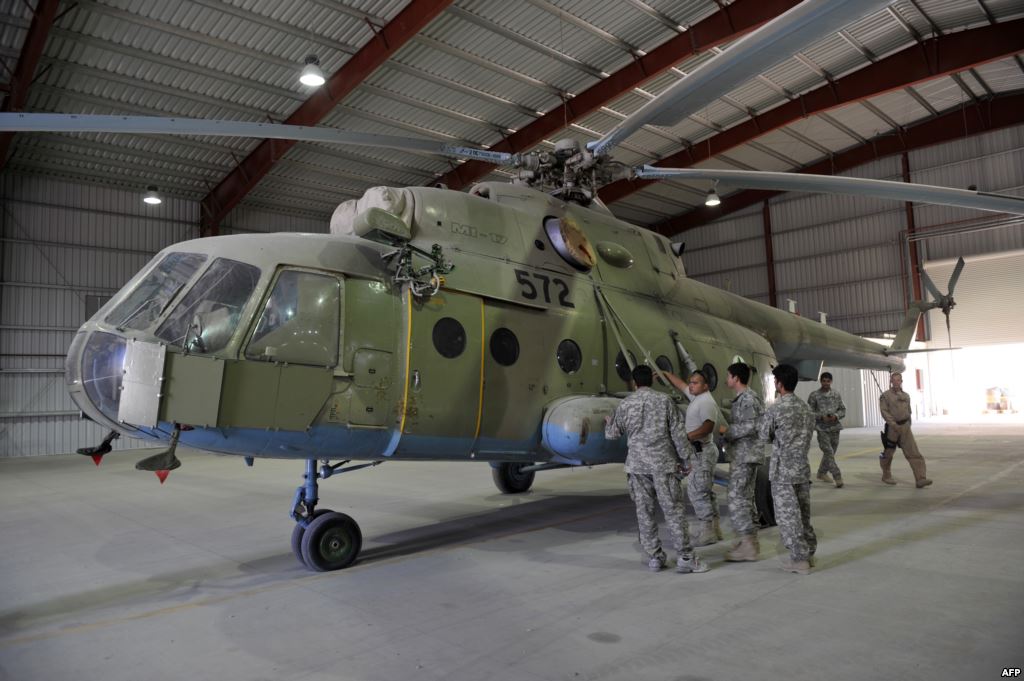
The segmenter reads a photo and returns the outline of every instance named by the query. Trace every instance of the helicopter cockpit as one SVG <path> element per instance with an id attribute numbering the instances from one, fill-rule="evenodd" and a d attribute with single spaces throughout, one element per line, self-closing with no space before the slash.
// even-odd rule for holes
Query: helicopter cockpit
<path id="1" fill-rule="evenodd" d="M 281 265 L 257 257 L 263 267 L 228 258 L 173 251 L 158 255 L 140 278 L 107 305 L 75 337 L 67 357 L 65 377 L 68 385 L 82 388 L 70 392 L 84 414 L 101 415 L 117 425 L 125 423 L 121 400 L 125 386 L 130 344 L 147 343 L 181 355 L 330 367 L 337 366 L 341 323 L 342 278 L 334 274 Z"/>

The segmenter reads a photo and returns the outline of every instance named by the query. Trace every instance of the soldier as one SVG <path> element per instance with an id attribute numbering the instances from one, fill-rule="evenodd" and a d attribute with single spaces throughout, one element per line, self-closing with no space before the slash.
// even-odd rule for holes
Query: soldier
<path id="1" fill-rule="evenodd" d="M 840 421 L 846 414 L 846 408 L 839 393 L 831 388 L 833 379 L 831 372 L 823 372 L 820 377 L 820 389 L 810 393 L 807 403 L 816 416 L 816 428 L 818 444 L 822 452 L 822 458 L 816 476 L 817 480 L 828 483 L 834 483 L 837 489 L 844 486 L 840 470 L 835 459 L 839 441 L 840 431 L 843 427 Z M 828 477 L 831 472 L 832 478 Z"/>
<path id="2" fill-rule="evenodd" d="M 728 490 L 728 502 L 731 522 L 738 539 L 725 555 L 727 561 L 756 561 L 759 556 L 759 547 L 754 500 L 754 492 L 758 469 L 764 462 L 763 446 L 758 437 L 758 430 L 764 411 L 764 405 L 760 397 L 748 388 L 751 367 L 743 363 L 734 363 L 727 368 L 727 385 L 738 394 L 733 401 L 728 425 L 720 426 L 720 433 L 728 443 L 731 456 L 731 469 Z"/>
<path id="3" fill-rule="evenodd" d="M 649 366 L 637 365 L 632 374 L 634 392 L 620 403 L 612 416 L 606 417 L 605 437 L 612 440 L 626 434 L 628 451 L 625 466 L 630 494 L 635 504 L 641 545 L 648 556 L 648 569 L 657 572 L 666 566 L 667 557 L 662 548 L 655 516 L 655 500 L 661 507 L 678 555 L 676 571 L 683 574 L 705 572 L 710 568 L 693 551 L 685 516 L 685 508 L 681 483 L 676 474 L 684 471 L 690 457 L 691 449 L 674 403 L 669 397 L 651 389 L 654 374 Z"/>
<path id="4" fill-rule="evenodd" d="M 706 375 L 700 370 L 693 370 L 685 382 L 672 372 L 663 372 L 672 384 L 686 395 L 689 400 L 685 418 L 685 425 L 688 437 L 696 454 L 693 469 L 689 477 L 688 490 L 690 500 L 700 524 L 700 531 L 694 542 L 695 546 L 711 545 L 722 539 L 719 520 L 720 515 L 716 495 L 713 488 L 713 479 L 715 467 L 718 461 L 718 451 L 712 439 L 719 412 L 709 388 Z"/>
<path id="5" fill-rule="evenodd" d="M 810 469 L 808 458 L 811 435 L 814 428 L 814 414 L 807 405 L 793 393 L 798 381 L 798 371 L 793 367 L 782 363 L 773 370 L 779 398 L 767 408 L 759 430 L 760 440 L 773 443 L 769 469 L 775 513 L 783 543 L 789 551 L 789 556 L 779 555 L 783 570 L 804 575 L 809 574 L 817 544 L 817 539 L 810 521 Z"/>
<path id="6" fill-rule="evenodd" d="M 882 471 L 882 482 L 891 485 L 897 484 L 891 475 L 891 466 L 896 446 L 900 447 L 913 472 L 917 488 L 922 488 L 932 484 L 932 480 L 926 477 L 926 462 L 918 449 L 911 428 L 911 408 L 909 395 L 902 391 L 902 373 L 896 372 L 891 375 L 891 388 L 883 393 L 880 398 L 880 410 L 885 423 L 885 429 L 881 435 L 884 449 L 880 456 L 880 464 Z"/>

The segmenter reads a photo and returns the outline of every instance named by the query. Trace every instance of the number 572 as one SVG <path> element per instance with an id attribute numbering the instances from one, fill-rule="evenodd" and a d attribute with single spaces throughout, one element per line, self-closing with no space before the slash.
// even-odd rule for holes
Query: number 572
<path id="1" fill-rule="evenodd" d="M 526 300 L 536 300 L 540 296 L 538 288 L 531 279 L 531 277 L 541 284 L 541 290 L 544 302 L 548 303 L 552 302 L 550 287 L 552 283 L 557 290 L 558 303 L 563 307 L 574 308 L 574 304 L 568 299 L 569 289 L 567 283 L 557 277 L 553 278 L 539 273 L 530 273 L 523 270 L 515 270 L 516 281 L 522 286 L 520 294 Z"/>

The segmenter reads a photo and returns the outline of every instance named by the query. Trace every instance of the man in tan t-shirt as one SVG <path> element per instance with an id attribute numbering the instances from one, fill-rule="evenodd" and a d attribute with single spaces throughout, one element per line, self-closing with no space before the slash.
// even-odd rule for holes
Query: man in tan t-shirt
<path id="1" fill-rule="evenodd" d="M 926 477 L 926 462 L 918 449 L 911 428 L 911 407 L 909 395 L 902 391 L 902 373 L 892 373 L 891 378 L 891 388 L 883 393 L 880 398 L 880 410 L 885 422 L 883 437 L 884 450 L 880 456 L 880 464 L 882 471 L 882 482 L 891 485 L 897 484 L 891 475 L 891 466 L 896 446 L 900 447 L 913 472 L 917 488 L 922 488 L 932 484 L 932 480 Z"/>

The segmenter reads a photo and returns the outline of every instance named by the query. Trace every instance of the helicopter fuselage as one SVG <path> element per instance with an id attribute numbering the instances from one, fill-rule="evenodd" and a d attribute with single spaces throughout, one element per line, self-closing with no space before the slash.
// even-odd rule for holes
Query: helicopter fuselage
<path id="1" fill-rule="evenodd" d="M 485 183 L 469 194 L 430 188 L 404 189 L 409 240 L 382 243 L 353 233 L 238 235 L 183 241 L 164 250 L 79 330 L 67 359 L 67 388 L 86 416 L 132 437 L 167 440 L 178 423 L 181 444 L 208 451 L 272 458 L 373 460 L 377 459 L 510 461 L 597 464 L 624 460 L 625 443 L 603 439 L 603 419 L 626 389 L 630 366 L 643 360 L 682 374 L 680 347 L 713 377 L 715 399 L 725 407 L 733 397 L 724 381 L 726 366 L 740 360 L 754 367 L 753 389 L 771 398 L 771 368 L 782 361 L 796 364 L 805 378 L 815 378 L 822 364 L 898 369 L 903 363 L 872 342 L 693 281 L 665 238 L 617 219 L 599 205 L 584 208 L 523 187 Z M 418 287 L 396 277 L 396 252 L 414 246 L 411 263 L 427 280 Z M 427 255 L 436 244 L 453 269 L 442 275 Z M 571 232 L 551 232 L 551 222 L 571 226 Z"/>

